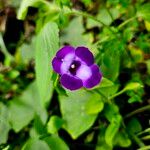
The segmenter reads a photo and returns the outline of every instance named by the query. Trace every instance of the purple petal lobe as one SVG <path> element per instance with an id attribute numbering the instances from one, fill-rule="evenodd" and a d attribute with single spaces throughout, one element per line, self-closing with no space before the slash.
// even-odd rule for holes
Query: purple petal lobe
<path id="1" fill-rule="evenodd" d="M 93 64 L 94 63 L 94 59 L 93 55 L 89 50 L 88 48 L 84 47 L 77 47 L 75 51 L 75 55 L 78 57 L 89 66 Z"/>
<path id="2" fill-rule="evenodd" d="M 82 80 L 75 77 L 67 74 L 63 74 L 61 77 L 60 81 L 62 85 L 66 88 L 70 90 L 76 90 L 82 87 L 83 85 Z"/>
<path id="3" fill-rule="evenodd" d="M 71 53 L 71 54 L 74 53 L 75 53 L 75 51 L 74 47 L 70 46 L 65 46 L 59 50 L 56 55 L 58 58 L 63 59 L 64 59 L 65 56 Z"/>
<path id="4" fill-rule="evenodd" d="M 76 76 L 82 80 L 83 81 L 84 81 L 90 78 L 92 74 L 91 68 L 89 66 L 82 64 L 78 70 L 77 69 Z"/>
<path id="5" fill-rule="evenodd" d="M 100 71 L 98 66 L 94 64 L 93 66 L 92 64 L 91 68 L 90 66 L 92 74 L 90 78 L 85 81 L 84 80 L 83 86 L 87 88 L 91 88 L 99 84 L 102 78 L 102 73 Z"/>
<path id="6" fill-rule="evenodd" d="M 63 61 L 62 65 L 61 66 L 61 73 L 63 74 L 68 72 L 71 64 L 72 64 L 73 61 L 75 56 L 74 53 L 68 53 L 64 58 L 62 61 Z"/>
<path id="7" fill-rule="evenodd" d="M 62 61 L 56 57 L 55 57 L 52 62 L 52 66 L 55 72 L 59 73 L 60 75 L 61 73 L 61 69 Z"/>

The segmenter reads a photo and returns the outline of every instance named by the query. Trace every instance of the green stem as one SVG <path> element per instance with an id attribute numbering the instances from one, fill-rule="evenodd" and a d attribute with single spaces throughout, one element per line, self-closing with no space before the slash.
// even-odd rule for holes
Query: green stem
<path id="1" fill-rule="evenodd" d="M 124 117 L 127 118 L 128 118 L 138 113 L 140 113 L 147 110 L 150 110 L 150 105 L 148 105 L 143 107 L 142 107 L 131 112 Z"/>
<path id="2" fill-rule="evenodd" d="M 150 150 L 150 146 L 144 146 L 143 148 L 139 148 L 138 150 Z"/>
<path id="3" fill-rule="evenodd" d="M 109 9 L 108 8 L 107 6 L 106 9 L 108 13 L 112 20 L 113 22 L 114 20 L 114 19 Z"/>
<path id="4" fill-rule="evenodd" d="M 144 147 L 146 145 L 135 135 L 133 134 L 131 135 L 134 140 L 138 145 L 140 147 Z"/>
<path id="5" fill-rule="evenodd" d="M 145 130 L 140 132 L 140 133 L 137 134 L 138 136 L 146 133 L 150 132 L 150 128 L 149 128 L 145 129 Z"/>
<path id="6" fill-rule="evenodd" d="M 115 34 L 116 34 L 110 27 L 100 20 L 96 18 L 91 15 L 87 14 L 87 13 L 75 10 L 73 10 L 70 12 L 65 14 L 69 15 L 73 15 L 82 16 L 88 18 L 89 18 L 99 23 L 105 27 L 110 31 Z"/>
<path id="7" fill-rule="evenodd" d="M 131 138 L 135 141 L 140 148 L 145 146 L 145 145 L 140 138 L 136 135 L 132 133 L 130 133 L 127 129 L 126 131 Z"/>
<path id="8" fill-rule="evenodd" d="M 100 90 L 96 89 L 95 88 L 95 92 L 96 92 L 102 96 L 106 101 L 103 102 L 112 103 L 110 100 L 111 99 L 107 99 L 109 98 L 105 96 Z"/>
<path id="9" fill-rule="evenodd" d="M 111 99 L 112 99 L 120 95 L 126 91 L 124 89 L 115 94 L 108 98 Z"/>
<path id="10" fill-rule="evenodd" d="M 112 39 L 108 36 L 104 37 L 104 38 L 100 40 L 95 43 L 94 44 L 94 45 L 98 45 L 107 41 L 111 40 Z"/>
<path id="11" fill-rule="evenodd" d="M 132 17 L 128 19 L 122 23 L 118 26 L 118 29 L 120 29 L 127 24 L 137 18 L 137 16 L 133 16 L 135 17 Z"/>
<path id="12" fill-rule="evenodd" d="M 57 87 L 59 81 L 58 81 L 59 79 L 59 75 L 56 75 L 56 78 L 54 82 L 54 87 Z"/>

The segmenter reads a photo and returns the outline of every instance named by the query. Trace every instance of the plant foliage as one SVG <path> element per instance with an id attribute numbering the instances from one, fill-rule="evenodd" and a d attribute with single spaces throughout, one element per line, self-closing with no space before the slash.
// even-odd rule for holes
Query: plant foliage
<path id="1" fill-rule="evenodd" d="M 100 150 L 118 150 L 122 149 L 133 150 L 133 149 L 146 150 L 150 149 L 150 123 L 149 119 L 150 101 L 150 22 L 150 5 L 149 1 L 143 0 L 94 0 L 14 0 L 2 0 L 0 3 L 0 83 L 0 149 L 5 150 L 14 150 L 18 149 L 27 150 L 77 150 L 81 149 Z M 89 48 L 94 55 L 96 63 L 98 64 L 103 75 L 101 83 L 92 89 L 82 89 L 75 91 L 69 91 L 63 88 L 59 81 L 59 76 L 53 71 L 51 62 L 59 48 L 65 45 L 80 46 L 85 46 Z"/>

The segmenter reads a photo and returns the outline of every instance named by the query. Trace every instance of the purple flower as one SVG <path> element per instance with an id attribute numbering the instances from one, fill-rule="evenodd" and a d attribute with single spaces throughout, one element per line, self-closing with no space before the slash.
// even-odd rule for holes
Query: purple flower
<path id="1" fill-rule="evenodd" d="M 54 71 L 61 75 L 60 80 L 61 84 L 66 88 L 72 90 L 76 90 L 82 87 L 91 88 L 95 86 L 100 82 L 102 77 L 102 73 L 100 72 L 99 67 L 95 64 L 94 63 L 94 59 L 93 55 L 89 50 L 88 48 L 84 47 L 78 47 L 75 49 L 74 47 L 70 46 L 64 46 L 64 47 L 60 49 L 57 53 L 55 58 L 53 59 L 52 64 Z"/>

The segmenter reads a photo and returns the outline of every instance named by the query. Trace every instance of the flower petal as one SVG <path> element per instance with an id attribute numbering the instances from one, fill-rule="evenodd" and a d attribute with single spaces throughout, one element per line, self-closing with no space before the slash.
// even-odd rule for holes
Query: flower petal
<path id="1" fill-rule="evenodd" d="M 62 62 L 60 66 L 59 65 L 59 69 L 57 65 L 56 68 L 53 69 L 58 73 L 62 74 L 67 73 L 71 64 L 75 57 L 75 49 L 71 46 L 65 46 L 59 50 L 56 55 L 56 57 L 59 61 L 57 62 Z M 55 64 L 55 61 L 54 62 Z"/>
<path id="2" fill-rule="evenodd" d="M 62 61 L 56 57 L 52 60 L 52 66 L 55 72 L 59 73 L 60 75 L 61 73 L 61 69 Z"/>
<path id="3" fill-rule="evenodd" d="M 76 73 L 76 77 L 77 77 L 83 81 L 85 81 L 89 78 L 90 78 L 92 74 L 91 69 L 89 66 L 82 64 L 81 65 L 77 71 Z"/>
<path id="4" fill-rule="evenodd" d="M 73 61 L 75 57 L 74 53 L 68 53 L 64 58 L 62 61 L 63 62 L 61 66 L 61 73 L 63 74 L 68 72 L 71 64 L 72 64 Z"/>
<path id="5" fill-rule="evenodd" d="M 83 85 L 82 80 L 75 77 L 67 74 L 63 74 L 61 77 L 60 81 L 62 85 L 66 88 L 70 90 L 76 90 L 82 87 Z"/>
<path id="6" fill-rule="evenodd" d="M 75 55 L 81 59 L 83 61 L 89 66 L 93 64 L 94 63 L 94 59 L 93 55 L 89 50 L 88 48 L 84 47 L 77 47 L 75 51 Z"/>
<path id="7" fill-rule="evenodd" d="M 84 80 L 83 86 L 87 88 L 91 88 L 97 85 L 98 83 L 99 85 L 99 81 L 100 82 L 102 78 L 102 74 L 99 69 L 99 67 L 95 64 L 90 67 L 92 72 L 92 74 L 90 78 L 85 81 Z"/>
<path id="8" fill-rule="evenodd" d="M 65 56 L 71 53 L 71 54 L 74 53 L 75 53 L 75 51 L 74 47 L 70 46 L 65 46 L 59 50 L 56 54 L 57 57 L 61 59 L 64 59 Z"/>

